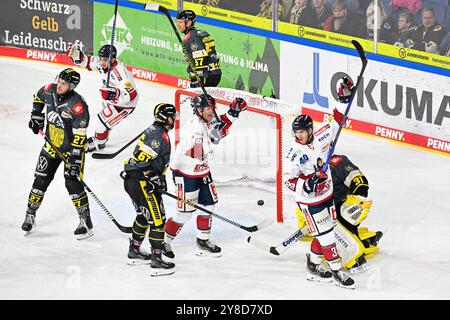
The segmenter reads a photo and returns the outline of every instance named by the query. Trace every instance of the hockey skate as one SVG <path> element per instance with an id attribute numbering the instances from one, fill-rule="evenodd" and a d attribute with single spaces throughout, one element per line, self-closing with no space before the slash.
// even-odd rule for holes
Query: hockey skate
<path id="1" fill-rule="evenodd" d="M 331 282 L 333 281 L 331 272 L 327 270 L 320 264 L 315 264 L 310 261 L 310 253 L 306 254 L 307 260 L 307 268 L 306 279 L 310 281 L 321 282 Z"/>
<path id="2" fill-rule="evenodd" d="M 364 256 L 365 255 L 361 255 L 356 261 L 354 265 L 350 268 L 348 270 L 350 274 L 357 274 L 362 273 L 368 270 L 369 270 L 369 265 L 368 267 L 367 261 Z"/>
<path id="3" fill-rule="evenodd" d="M 175 257 L 174 252 L 173 252 L 170 244 L 164 242 L 163 244 L 163 248 L 162 252 L 164 256 L 170 259 L 174 259 Z"/>
<path id="4" fill-rule="evenodd" d="M 127 264 L 133 266 L 142 265 L 151 263 L 151 256 L 152 255 L 141 252 L 140 247 L 135 245 L 134 244 L 132 239 L 130 239 L 130 242 L 129 249 L 127 257 L 128 257 Z"/>
<path id="5" fill-rule="evenodd" d="M 22 230 L 28 233 L 29 232 L 34 228 L 35 224 L 35 214 L 30 213 L 26 213 L 25 219 L 22 225 Z"/>
<path id="6" fill-rule="evenodd" d="M 80 222 L 74 233 L 77 237 L 77 240 L 83 240 L 93 236 L 93 230 L 92 232 L 93 225 L 91 220 L 90 215 L 80 215 Z"/>
<path id="7" fill-rule="evenodd" d="M 99 150 L 99 151 L 104 149 L 106 145 L 106 143 L 98 143 L 93 137 L 89 137 L 87 141 L 87 152 L 93 152 Z"/>
<path id="8" fill-rule="evenodd" d="M 198 249 L 195 254 L 198 256 L 211 257 L 220 257 L 221 255 L 221 248 L 213 243 L 209 240 L 205 240 L 199 239 L 197 237 L 197 245 Z"/>
<path id="9" fill-rule="evenodd" d="M 173 274 L 175 271 L 175 264 L 171 262 L 167 262 L 163 260 L 162 261 L 161 252 L 155 252 L 155 249 L 152 253 L 150 262 L 151 270 L 151 276 L 153 277 Z"/>
<path id="10" fill-rule="evenodd" d="M 341 287 L 348 289 L 355 289 L 354 282 L 354 280 L 347 275 L 342 269 L 340 269 L 336 271 L 332 271 L 334 281 L 336 286 Z"/>

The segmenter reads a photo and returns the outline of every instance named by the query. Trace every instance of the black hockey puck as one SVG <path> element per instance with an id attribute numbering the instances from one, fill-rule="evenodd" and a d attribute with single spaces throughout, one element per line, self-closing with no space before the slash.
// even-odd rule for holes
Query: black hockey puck
<path id="1" fill-rule="evenodd" d="M 264 201 L 263 200 L 259 200 L 258 199 L 257 204 L 260 206 L 264 205 Z"/>

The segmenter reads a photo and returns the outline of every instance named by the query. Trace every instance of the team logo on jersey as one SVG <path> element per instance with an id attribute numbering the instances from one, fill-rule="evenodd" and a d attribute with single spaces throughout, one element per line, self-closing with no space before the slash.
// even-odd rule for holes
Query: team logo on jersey
<path id="1" fill-rule="evenodd" d="M 194 51 L 198 50 L 198 44 L 194 42 L 194 43 L 191 44 L 191 49 Z"/>
<path id="2" fill-rule="evenodd" d="M 85 120 L 81 120 L 79 126 L 82 128 L 86 126 L 86 121 Z"/>
<path id="3" fill-rule="evenodd" d="M 62 118 L 71 119 L 72 117 L 72 116 L 64 111 L 61 113 Z"/>
<path id="4" fill-rule="evenodd" d="M 146 219 L 146 220 L 150 220 L 151 219 L 151 215 L 149 210 L 144 206 L 140 206 L 139 209 L 142 214 Z"/>
<path id="5" fill-rule="evenodd" d="M 84 110 L 82 105 L 81 103 L 77 103 L 76 105 L 72 107 L 72 111 L 73 111 L 75 115 L 78 115 L 82 114 Z"/>
<path id="6" fill-rule="evenodd" d="M 330 161 L 331 164 L 337 166 L 342 160 L 342 158 L 337 156 L 333 156 Z"/>
<path id="7" fill-rule="evenodd" d="M 355 169 L 353 167 L 349 165 L 350 166 L 347 166 L 345 167 L 346 171 L 351 172 Z"/>
<path id="8" fill-rule="evenodd" d="M 154 149 L 156 149 L 160 146 L 160 142 L 157 140 L 152 140 L 151 143 L 151 147 Z"/>
<path id="9" fill-rule="evenodd" d="M 42 156 L 40 156 L 38 162 L 37 167 L 37 171 L 39 171 L 41 172 L 46 170 L 48 166 L 48 162 L 46 158 Z"/>

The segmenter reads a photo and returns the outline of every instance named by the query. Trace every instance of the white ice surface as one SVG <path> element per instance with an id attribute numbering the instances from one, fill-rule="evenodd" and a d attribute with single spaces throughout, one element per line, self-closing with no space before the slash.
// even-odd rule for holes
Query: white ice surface
<path id="1" fill-rule="evenodd" d="M 376 139 L 343 132 L 336 151 L 347 154 L 369 177 L 374 205 L 365 225 L 372 229 L 387 231 L 380 243 L 381 251 L 369 262 L 371 270 L 355 277 L 357 289 L 353 291 L 336 287 L 332 284 L 318 284 L 305 281 L 305 254 L 309 244 L 302 242 L 277 257 L 251 247 L 246 241 L 249 233 L 215 219 L 212 239 L 223 248 L 223 257 L 214 259 L 199 258 L 194 255 L 195 243 L 194 218 L 187 223 L 173 244 L 176 255 L 176 273 L 171 276 L 151 278 L 148 266 L 131 267 L 126 265 L 127 236 L 119 231 L 90 198 L 91 213 L 95 228 L 95 236 L 85 241 L 77 241 L 73 235 L 78 219 L 65 189 L 61 167 L 45 196 L 44 202 L 37 214 L 37 228 L 26 238 L 21 228 L 38 154 L 43 143 L 42 138 L 33 134 L 28 128 L 33 93 L 41 86 L 52 81 L 63 67 L 37 62 L 0 58 L 0 178 L 0 299 L 261 299 L 450 299 L 450 209 L 448 194 L 450 179 L 450 158 Z M 131 226 L 135 214 L 118 174 L 133 149 L 129 148 L 113 160 L 96 160 L 88 158 L 85 173 L 85 181 L 121 224 Z M 255 205 L 257 200 L 271 198 L 262 191 L 241 187 L 223 187 L 218 189 L 220 201 L 215 212 L 246 225 L 252 225 L 267 217 L 275 218 L 273 203 L 268 199 L 263 207 Z M 137 85 L 141 95 L 140 103 L 134 114 L 113 130 L 108 150 L 113 152 L 152 123 L 152 108 L 161 101 L 173 102 L 174 89 L 138 80 Z M 81 69 L 81 83 L 77 89 L 86 99 L 93 119 L 99 108 L 99 76 Z M 282 224 L 276 224 L 253 235 L 271 244 L 276 244 L 296 229 L 294 219 Z M 173 200 L 165 198 L 167 216 L 172 216 L 175 208 Z"/>

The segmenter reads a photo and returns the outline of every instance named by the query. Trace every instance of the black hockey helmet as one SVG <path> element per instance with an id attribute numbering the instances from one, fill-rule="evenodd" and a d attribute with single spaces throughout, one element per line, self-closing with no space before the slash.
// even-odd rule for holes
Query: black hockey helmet
<path id="1" fill-rule="evenodd" d="M 196 15 L 194 11 L 190 10 L 184 10 L 177 13 L 177 19 L 183 20 L 187 21 L 188 20 L 192 21 L 193 25 L 196 21 Z"/>
<path id="2" fill-rule="evenodd" d="M 174 105 L 165 103 L 160 103 L 154 107 L 154 116 L 155 122 L 156 122 L 162 125 L 166 125 L 168 124 L 167 120 L 169 119 L 167 118 L 172 118 L 175 122 L 176 114 L 176 109 Z M 173 127 L 174 121 L 172 124 L 171 130 Z"/>
<path id="3" fill-rule="evenodd" d="M 210 95 L 208 93 L 205 97 L 205 94 L 201 94 L 196 96 L 191 99 L 191 107 L 193 108 L 193 112 L 196 113 L 198 109 L 204 110 L 202 109 L 206 108 L 211 107 L 214 109 L 216 105 L 215 99 Z"/>
<path id="4" fill-rule="evenodd" d="M 66 68 L 60 72 L 57 78 L 57 79 L 61 79 L 67 81 L 69 84 L 69 90 L 71 91 L 75 89 L 79 83 L 80 81 L 80 75 L 78 72 L 71 68 Z"/>
<path id="5" fill-rule="evenodd" d="M 117 58 L 117 50 L 115 46 L 112 46 L 108 44 L 107 45 L 103 45 L 99 50 L 98 52 L 98 56 L 101 58 L 109 58 L 111 53 L 111 55 L 112 58 Z"/>
<path id="6" fill-rule="evenodd" d="M 304 130 L 309 131 L 313 129 L 313 122 L 312 118 L 308 115 L 298 115 L 294 120 L 292 124 L 292 129 L 295 133 L 295 131 Z"/>

